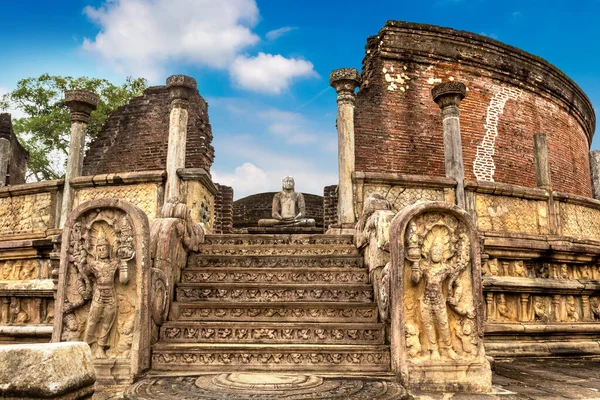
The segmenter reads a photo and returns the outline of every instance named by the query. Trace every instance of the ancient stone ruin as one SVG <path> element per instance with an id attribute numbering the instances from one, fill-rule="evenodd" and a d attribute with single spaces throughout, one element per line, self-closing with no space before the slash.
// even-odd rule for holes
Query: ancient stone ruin
<path id="1" fill-rule="evenodd" d="M 234 205 L 232 188 L 213 182 L 210 171 L 214 156 L 207 106 L 192 77 L 177 75 L 113 112 L 82 158 L 86 127 L 98 96 L 86 91 L 67 91 L 64 96 L 71 113 L 71 146 L 65 179 L 24 184 L 26 154 L 14 136 L 8 115 L 0 118 L 0 342 L 19 346 L 0 348 L 0 357 L 42 357 L 38 347 L 23 351 L 24 344 L 53 342 L 57 360 L 65 356 L 61 342 L 87 342 L 72 360 L 93 365 L 95 374 L 83 369 L 71 392 L 88 396 L 94 378 L 97 392 L 120 386 L 130 398 L 227 398 L 228 394 L 283 396 L 291 391 L 306 399 L 345 393 L 347 398 L 400 399 L 414 391 L 487 393 L 492 389 L 491 358 L 533 356 L 600 355 L 600 154 L 589 150 L 596 123 L 593 108 L 583 91 L 558 69 L 542 59 L 483 36 L 427 25 L 388 21 L 377 35 L 368 38 L 361 72 L 347 67 L 331 72 L 330 81 L 338 96 L 339 181 L 323 189 L 323 198 L 300 193 L 290 176 L 284 179 L 282 191 L 249 198 Z M 15 386 L 39 384 L 0 371 L 0 378 L 19 381 L 1 394 L 28 393 Z M 61 396 L 71 389 L 61 386 Z"/>

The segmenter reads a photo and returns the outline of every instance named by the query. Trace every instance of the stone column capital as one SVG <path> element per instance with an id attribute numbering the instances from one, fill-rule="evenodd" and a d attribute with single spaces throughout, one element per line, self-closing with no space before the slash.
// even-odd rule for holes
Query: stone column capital
<path id="1" fill-rule="evenodd" d="M 356 96 L 354 92 L 355 88 L 360 86 L 362 80 L 359 72 L 354 68 L 340 68 L 342 69 L 337 69 L 331 72 L 330 77 L 330 84 L 336 91 L 338 95 L 337 101 L 341 104 L 345 103 L 354 104 Z"/>
<path id="2" fill-rule="evenodd" d="M 181 105 L 185 106 L 191 97 L 197 89 L 197 83 L 195 79 L 189 76 L 183 75 L 173 75 L 168 77 L 166 81 L 166 85 L 169 91 L 170 96 L 171 100 L 171 105 Z"/>
<path id="3" fill-rule="evenodd" d="M 447 82 L 436 85 L 431 91 L 433 99 L 443 111 L 444 110 L 450 107 L 455 107 L 457 108 L 466 95 L 466 86 L 462 82 L 452 81 L 451 82 Z"/>
<path id="4" fill-rule="evenodd" d="M 99 97 L 93 92 L 86 90 L 66 90 L 64 93 L 65 99 L 65 103 L 70 110 L 70 116 L 71 122 L 79 122 L 88 123 L 89 121 L 91 112 L 97 108 Z"/>

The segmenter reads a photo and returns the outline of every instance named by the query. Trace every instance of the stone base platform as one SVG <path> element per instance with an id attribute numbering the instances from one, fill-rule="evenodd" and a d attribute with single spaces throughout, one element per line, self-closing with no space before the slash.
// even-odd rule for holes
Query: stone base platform
<path id="1" fill-rule="evenodd" d="M 389 380 L 379 379 L 325 378 L 320 376 L 276 373 L 228 373 L 230 374 L 208 375 L 196 377 L 176 377 L 148 378 L 133 385 L 125 393 L 125 399 L 136 400 L 159 400 L 179 399 L 218 400 L 222 399 L 233 400 L 248 400 L 252 399 L 271 400 L 329 399 L 346 400 L 397 400 L 408 399 L 408 394 L 402 386 Z"/>
<path id="2" fill-rule="evenodd" d="M 278 227 L 276 226 L 274 227 L 248 227 L 247 230 L 249 234 L 324 234 L 324 228 L 314 227 L 288 227 L 282 226 Z"/>
<path id="3" fill-rule="evenodd" d="M 522 358 L 498 359 L 494 364 L 492 391 L 486 394 L 446 393 L 425 393 L 414 390 L 408 394 L 402 387 L 395 383 L 390 375 L 369 375 L 357 373 L 306 375 L 288 373 L 230 373 L 177 376 L 168 374 L 150 375 L 130 387 L 109 388 L 97 387 L 93 400 L 116 400 L 125 398 L 133 400 L 152 399 L 227 400 L 321 399 L 402 400 L 411 397 L 416 400 L 488 400 L 575 399 L 600 400 L 600 357 L 582 358 Z"/>

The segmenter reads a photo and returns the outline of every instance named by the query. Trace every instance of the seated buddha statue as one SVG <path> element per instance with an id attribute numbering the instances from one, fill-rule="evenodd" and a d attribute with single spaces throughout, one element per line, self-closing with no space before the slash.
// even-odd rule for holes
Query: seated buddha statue
<path id="1" fill-rule="evenodd" d="M 310 218 L 306 218 L 306 213 L 304 196 L 300 193 L 295 192 L 295 183 L 293 177 L 287 175 L 282 182 L 282 191 L 276 194 L 273 199 L 272 210 L 272 219 L 262 219 L 258 221 L 258 227 L 315 227 L 315 220 Z"/>

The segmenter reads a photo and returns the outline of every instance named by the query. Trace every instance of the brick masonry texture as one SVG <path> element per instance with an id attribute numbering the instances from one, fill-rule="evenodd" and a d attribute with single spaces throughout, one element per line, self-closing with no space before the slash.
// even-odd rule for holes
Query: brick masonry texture
<path id="1" fill-rule="evenodd" d="M 29 154 L 25 148 L 20 143 L 13 130 L 12 125 L 11 115 L 7 113 L 0 113 L 0 138 L 4 138 L 10 141 L 11 145 L 12 153 L 10 157 L 6 182 L 6 185 L 12 185 L 25 183 L 26 176 L 27 162 L 29 158 Z"/>
<path id="2" fill-rule="evenodd" d="M 337 206 L 338 207 L 338 185 L 324 186 L 323 206 L 323 210 L 324 218 L 323 224 L 325 228 L 328 228 L 330 225 L 338 223 Z"/>
<path id="3" fill-rule="evenodd" d="M 217 190 L 217 194 L 215 195 L 214 210 L 215 221 L 213 229 L 214 233 L 219 234 L 226 234 L 233 233 L 233 198 L 234 192 L 232 187 L 216 184 Z"/>
<path id="4" fill-rule="evenodd" d="M 155 86 L 147 89 L 142 96 L 133 99 L 126 105 L 114 111 L 107 120 L 98 136 L 90 145 L 84 160 L 83 175 L 90 175 L 110 173 L 164 169 L 166 165 L 169 128 L 170 98 L 166 86 Z M 214 159 L 214 149 L 211 144 L 212 134 L 208 116 L 208 104 L 197 92 L 190 98 L 186 156 L 186 168 L 202 168 L 209 172 Z"/>
<path id="5" fill-rule="evenodd" d="M 357 95 L 355 122 L 356 171 L 387 172 L 441 176 L 445 176 L 441 110 L 433 101 L 430 92 L 436 84 L 453 80 L 462 81 L 468 88 L 467 97 L 460 103 L 462 144 L 466 179 L 475 179 L 530 186 L 536 186 L 532 136 L 540 131 L 547 134 L 552 185 L 555 190 L 591 197 L 589 149 L 595 126 L 595 115 L 589 100 L 577 85 L 556 68 L 538 57 L 479 35 L 426 25 L 389 21 L 377 36 L 368 38 L 363 63 L 363 83 Z"/>
<path id="6" fill-rule="evenodd" d="M 236 228 L 253 227 L 257 226 L 258 220 L 265 218 L 272 218 L 272 206 L 273 198 L 276 192 L 268 192 L 253 195 L 237 200 L 233 204 L 233 226 Z M 316 222 L 316 226 L 323 227 L 323 197 L 318 195 L 304 194 L 307 218 L 313 218 Z"/>

